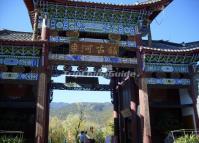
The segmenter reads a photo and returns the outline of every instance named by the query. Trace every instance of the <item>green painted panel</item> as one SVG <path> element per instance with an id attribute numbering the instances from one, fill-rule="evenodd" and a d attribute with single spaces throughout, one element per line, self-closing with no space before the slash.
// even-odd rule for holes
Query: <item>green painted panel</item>
<path id="1" fill-rule="evenodd" d="M 144 13 L 139 11 L 119 11 L 115 10 L 105 9 L 78 7 L 72 7 L 61 5 L 49 4 L 48 2 L 48 4 L 41 6 L 41 10 L 39 18 L 39 27 L 41 28 L 42 18 L 43 20 L 44 15 L 47 15 L 50 25 L 48 26 L 52 29 L 65 30 L 73 30 L 84 31 L 93 32 L 112 33 L 119 34 L 132 35 L 136 35 L 135 30 L 137 26 L 138 22 L 142 17 L 146 18 L 147 12 Z M 76 20 L 74 21 L 70 22 L 72 21 L 70 20 Z"/>
<path id="2" fill-rule="evenodd" d="M 193 62 L 195 62 L 199 61 L 199 55 L 195 56 L 188 56 L 180 55 L 182 56 L 177 55 L 179 56 L 175 55 L 156 55 L 158 54 L 154 55 L 156 54 L 152 55 L 149 54 L 145 55 L 144 61 L 147 63 L 178 63 L 182 64 L 186 63 L 185 64 Z"/>

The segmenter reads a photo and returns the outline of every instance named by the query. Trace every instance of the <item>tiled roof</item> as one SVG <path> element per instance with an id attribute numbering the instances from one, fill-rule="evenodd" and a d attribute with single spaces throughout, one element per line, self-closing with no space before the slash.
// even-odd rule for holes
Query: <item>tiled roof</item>
<path id="1" fill-rule="evenodd" d="M 140 5 L 151 4 L 162 1 L 163 0 L 145 0 L 147 1 L 139 2 L 138 5 Z"/>
<path id="2" fill-rule="evenodd" d="M 192 48 L 197 47 L 199 47 L 199 41 L 195 41 L 195 42 L 186 43 L 186 45 L 185 43 L 186 47 Z"/>
<path id="3" fill-rule="evenodd" d="M 32 33 L 30 32 L 26 32 L 12 31 L 4 29 L 2 30 L 0 30 L 0 40 L 9 41 L 31 41 L 32 37 Z"/>
<path id="4" fill-rule="evenodd" d="M 159 40 L 154 40 L 153 39 L 152 44 L 149 48 L 148 43 L 148 41 L 143 40 L 143 48 L 145 49 L 158 51 L 173 52 L 186 52 L 190 51 L 197 50 L 199 49 L 199 41 L 195 42 L 185 43 L 175 43 L 167 41 Z"/>
<path id="5" fill-rule="evenodd" d="M 89 4 L 109 6 L 117 6 L 115 7 L 121 6 L 128 7 L 132 7 L 132 8 L 137 6 L 140 5 L 145 5 L 143 6 L 153 4 L 161 2 L 170 2 L 173 0 L 146 0 L 142 2 L 140 2 L 138 1 L 131 4 L 125 4 L 121 3 L 119 4 L 108 2 L 99 2 L 98 0 L 98 2 L 90 0 L 46 0 L 49 2 L 64 4 L 69 3 Z M 30 4 L 33 5 L 33 2 L 30 3 L 29 0 L 24 0 L 26 4 Z"/>
<path id="6" fill-rule="evenodd" d="M 83 2 L 97 4 L 107 5 L 120 6 L 131 6 L 144 5 L 151 4 L 162 1 L 164 0 L 147 0 L 143 2 L 136 2 L 133 4 L 134 3 L 130 4 L 121 4 L 123 3 L 119 4 L 116 4 L 108 2 L 94 2 L 90 0 L 91 1 L 87 0 L 88 1 L 82 0 L 67 0 L 73 2 L 73 1 L 78 2 Z"/>

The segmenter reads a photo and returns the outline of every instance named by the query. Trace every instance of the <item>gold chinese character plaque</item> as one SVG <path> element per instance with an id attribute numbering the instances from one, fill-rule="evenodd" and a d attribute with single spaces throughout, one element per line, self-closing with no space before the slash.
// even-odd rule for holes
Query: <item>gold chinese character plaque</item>
<path id="1" fill-rule="evenodd" d="M 86 42 L 72 42 L 71 44 L 70 42 L 69 48 L 70 54 L 85 55 L 91 55 L 108 56 L 117 56 L 118 54 L 119 49 L 119 45 L 115 44 L 107 43 L 102 43 Z"/>

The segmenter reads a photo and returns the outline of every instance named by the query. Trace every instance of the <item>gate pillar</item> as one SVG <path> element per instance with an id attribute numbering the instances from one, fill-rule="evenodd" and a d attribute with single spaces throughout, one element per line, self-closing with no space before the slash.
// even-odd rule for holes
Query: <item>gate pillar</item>
<path id="1" fill-rule="evenodd" d="M 49 112 L 48 105 L 49 107 L 48 92 L 48 81 L 47 74 L 45 73 L 40 73 L 39 77 L 38 86 L 37 98 L 36 113 L 36 143 L 47 143 L 48 135 L 48 120 L 47 113 Z"/>
<path id="2" fill-rule="evenodd" d="M 141 127 L 142 139 L 143 143 L 151 143 L 151 131 L 150 122 L 149 107 L 148 94 L 147 87 L 147 83 L 144 78 L 142 78 L 140 79 L 139 90 L 139 95 L 140 111 Z"/>
<path id="3" fill-rule="evenodd" d="M 113 105 L 113 110 L 114 124 L 114 142 L 119 143 L 119 125 L 118 110 L 118 94 L 116 90 L 116 78 L 112 78 L 112 91 Z"/>
<path id="4" fill-rule="evenodd" d="M 137 93 L 137 89 L 135 83 L 131 77 L 130 80 L 130 87 L 129 85 L 131 92 L 131 96 L 130 107 L 132 114 L 132 118 L 131 116 L 132 120 L 131 124 L 132 132 L 132 143 L 137 143 L 138 134 L 137 133 L 137 103 L 136 98 L 138 91 Z"/>
<path id="5" fill-rule="evenodd" d="M 38 85 L 37 92 L 37 96 L 36 115 L 36 134 L 35 132 L 36 139 L 36 143 L 48 143 L 48 135 L 49 117 L 49 103 L 50 99 L 49 94 L 49 81 L 50 75 L 49 73 L 50 71 L 48 67 L 48 46 L 50 46 L 46 43 L 45 43 L 48 39 L 49 38 L 48 31 L 47 22 L 47 18 L 46 16 L 43 20 L 42 28 L 41 33 L 41 39 L 43 42 L 41 60 L 41 71 L 39 75 Z"/>

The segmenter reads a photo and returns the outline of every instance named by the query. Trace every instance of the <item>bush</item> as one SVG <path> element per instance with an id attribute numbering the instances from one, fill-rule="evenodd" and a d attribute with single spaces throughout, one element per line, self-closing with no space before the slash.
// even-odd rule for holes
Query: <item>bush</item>
<path id="1" fill-rule="evenodd" d="M 179 138 L 174 142 L 176 143 L 199 143 L 199 136 L 195 135 L 187 135 L 183 136 Z"/>
<path id="2" fill-rule="evenodd" d="M 23 143 L 23 139 L 21 139 L 18 137 L 13 137 L 4 136 L 0 137 L 0 143 Z"/>

